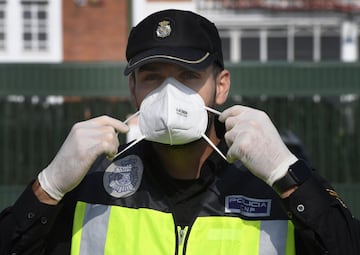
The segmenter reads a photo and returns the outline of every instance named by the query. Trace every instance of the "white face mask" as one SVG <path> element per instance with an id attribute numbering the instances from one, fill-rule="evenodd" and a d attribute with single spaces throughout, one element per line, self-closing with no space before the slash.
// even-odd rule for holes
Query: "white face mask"
<path id="1" fill-rule="evenodd" d="M 201 138 L 207 127 L 208 117 L 204 102 L 199 94 L 194 91 L 173 78 L 167 78 L 162 85 L 150 92 L 145 98 L 140 106 L 139 125 L 141 133 L 144 135 L 146 140 L 171 145 L 177 145 L 186 144 Z"/>
<path id="2" fill-rule="evenodd" d="M 121 152 L 116 155 L 116 157 L 143 139 L 164 144 L 175 145 L 180 145 L 189 143 L 197 140 L 203 137 L 225 160 L 226 158 L 209 139 L 205 134 L 207 128 L 208 120 L 207 110 L 217 114 L 221 113 L 210 108 L 206 107 L 202 97 L 195 91 L 171 77 L 165 80 L 161 85 L 149 93 L 144 99 L 141 104 L 139 111 L 132 116 L 139 115 L 139 126 L 142 136 L 137 139 Z"/>

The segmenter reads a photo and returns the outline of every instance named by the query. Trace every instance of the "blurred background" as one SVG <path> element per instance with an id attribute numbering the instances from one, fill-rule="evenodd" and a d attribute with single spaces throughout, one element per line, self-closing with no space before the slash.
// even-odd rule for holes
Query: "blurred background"
<path id="1" fill-rule="evenodd" d="M 175 8 L 191 10 L 207 17 L 217 25 L 222 39 L 226 66 L 232 73 L 232 87 L 229 100 L 220 110 L 232 104 L 242 104 L 259 108 L 267 112 L 281 132 L 288 146 L 301 153 L 306 160 L 333 184 L 355 216 L 360 217 L 360 144 L 360 69 L 359 56 L 360 0 L 132 0 L 0 0 L 0 210 L 14 202 L 24 188 L 50 161 L 55 155 L 74 123 L 104 114 L 123 120 L 135 110 L 129 100 L 127 80 L 123 75 L 127 37 L 130 29 L 146 16 L 155 11 L 168 8 Z M 127 137 L 121 136 L 121 141 L 125 142 Z"/>

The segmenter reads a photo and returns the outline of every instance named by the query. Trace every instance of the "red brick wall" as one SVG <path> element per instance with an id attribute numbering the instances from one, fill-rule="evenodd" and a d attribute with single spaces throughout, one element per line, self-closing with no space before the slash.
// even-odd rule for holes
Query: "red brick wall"
<path id="1" fill-rule="evenodd" d="M 96 5 L 90 4 L 91 0 L 84 6 L 78 6 L 71 0 L 63 1 L 63 51 L 64 61 L 114 61 L 125 60 L 125 51 L 129 25 L 128 0 L 101 0 L 102 4 Z"/>

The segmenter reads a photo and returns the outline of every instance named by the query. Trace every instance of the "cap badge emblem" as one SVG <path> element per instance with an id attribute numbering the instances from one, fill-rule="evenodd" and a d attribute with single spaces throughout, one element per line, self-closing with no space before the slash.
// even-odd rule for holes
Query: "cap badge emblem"
<path id="1" fill-rule="evenodd" d="M 158 23 L 158 28 L 157 26 L 156 33 L 157 37 L 164 38 L 169 36 L 172 30 L 170 25 L 170 21 L 167 21 L 165 20 Z"/>

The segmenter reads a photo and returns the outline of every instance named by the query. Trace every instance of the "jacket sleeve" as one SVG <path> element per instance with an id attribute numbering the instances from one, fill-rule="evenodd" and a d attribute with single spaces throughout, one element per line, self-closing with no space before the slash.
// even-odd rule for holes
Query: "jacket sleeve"
<path id="1" fill-rule="evenodd" d="M 44 254 L 45 238 L 50 231 L 59 212 L 61 210 L 62 204 L 54 206 L 44 204 L 39 201 L 32 191 L 32 183 L 25 190 L 12 207 L 7 208 L 0 213 L 0 255 L 11 254 Z"/>
<path id="2" fill-rule="evenodd" d="M 344 254 L 351 255 L 356 255 L 360 254 L 360 222 L 353 217 L 346 205 L 331 186 L 314 172 L 312 176 L 284 201 L 285 208 L 289 217 L 293 222 L 295 226 L 295 242 L 297 254 L 305 254 L 309 255 L 321 254 L 340 255 Z"/>

